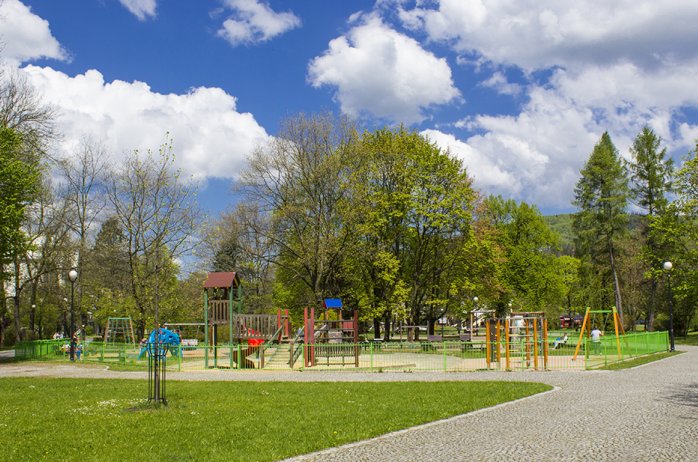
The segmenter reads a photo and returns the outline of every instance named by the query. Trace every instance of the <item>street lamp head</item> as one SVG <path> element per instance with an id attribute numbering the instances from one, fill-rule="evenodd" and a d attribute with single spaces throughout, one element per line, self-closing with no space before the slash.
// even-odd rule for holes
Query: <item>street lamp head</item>
<path id="1" fill-rule="evenodd" d="M 672 270 L 673 266 L 672 262 L 670 261 L 665 261 L 663 264 L 663 269 L 667 271 L 668 271 Z"/>
<path id="2" fill-rule="evenodd" d="M 78 273 L 75 269 L 71 269 L 68 273 L 68 278 L 69 276 L 70 281 L 74 283 L 77 279 L 78 275 Z"/>
<path id="3" fill-rule="evenodd" d="M 476 295 L 475 297 L 474 295 L 473 300 L 476 304 L 477 303 L 479 299 Z"/>

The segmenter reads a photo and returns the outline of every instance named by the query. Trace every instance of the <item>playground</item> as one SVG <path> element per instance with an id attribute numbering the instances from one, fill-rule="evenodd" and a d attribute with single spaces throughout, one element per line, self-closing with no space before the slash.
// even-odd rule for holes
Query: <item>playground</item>
<path id="1" fill-rule="evenodd" d="M 0 390 L 3 394 L 0 415 L 13 414 L 16 425 L 4 427 L 0 434 L 5 460 L 42 459 L 39 450 L 61 455 L 63 460 L 101 459 L 105 453 L 126 460 L 146 449 L 154 457 L 205 458 L 209 460 L 278 460 L 296 455 L 298 460 L 368 460 L 379 454 L 390 460 L 461 460 L 464 453 L 474 460 L 504 459 L 529 460 L 690 460 L 698 452 L 694 377 L 698 374 L 698 346 L 681 346 L 685 353 L 621 372 L 572 373 L 565 371 L 533 371 L 523 374 L 493 371 L 445 374 L 426 372 L 344 373 L 336 370 L 295 373 L 254 370 L 242 374 L 233 370 L 172 372 L 168 424 L 163 426 L 158 412 L 141 412 L 145 371 L 116 371 L 84 364 L 25 362 L 0 364 Z M 512 382 L 542 382 L 555 387 L 552 391 L 498 406 L 493 393 L 515 400 L 511 391 L 502 393 L 501 383 Z M 497 434 L 497 445 L 490 444 L 492 434 Z M 220 414 L 240 417 L 218 420 Z M 49 433 L 45 423 L 49 418 L 53 423 Z M 80 445 L 74 443 L 78 433 Z"/>
<path id="2" fill-rule="evenodd" d="M 103 338 L 81 341 L 78 360 L 132 367 L 148 367 L 156 347 L 162 361 L 157 364 L 163 371 L 212 370 L 226 369 L 237 370 L 263 369 L 281 371 L 305 370 L 433 371 L 456 372 L 488 370 L 493 371 L 590 370 L 649 354 L 668 350 L 667 332 L 624 333 L 616 309 L 594 310 L 588 308 L 580 321 L 578 330 L 548 331 L 548 321 L 542 312 L 515 312 L 496 318 L 491 310 L 478 310 L 475 321 L 471 313 L 470 325 L 454 338 L 441 335 L 429 335 L 422 341 L 403 340 L 387 342 L 361 337 L 358 312 L 348 307 L 338 298 L 324 299 L 322 309 L 305 308 L 301 325 L 293 325 L 287 310 L 277 310 L 276 314 L 245 314 L 243 285 L 236 272 L 209 273 L 203 285 L 204 318 L 199 322 L 181 322 L 170 320 L 162 326 L 158 337 L 153 330 L 148 337 L 137 343 L 131 317 L 110 317 L 106 322 Z M 19 359 L 66 360 L 66 339 L 17 343 L 15 355 Z M 406 326 L 407 331 L 416 330 L 421 326 Z"/>

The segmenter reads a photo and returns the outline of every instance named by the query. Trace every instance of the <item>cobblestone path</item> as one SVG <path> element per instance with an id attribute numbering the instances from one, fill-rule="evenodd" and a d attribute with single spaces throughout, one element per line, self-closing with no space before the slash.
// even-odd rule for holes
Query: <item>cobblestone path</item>
<path id="1" fill-rule="evenodd" d="M 316 381 L 411 381 L 480 380 L 533 381 L 555 385 L 554 391 L 513 402 L 340 447 L 291 459 L 295 461 L 555 461 L 698 461 L 698 347 L 679 346 L 686 353 L 636 368 L 613 372 L 598 371 L 580 372 L 568 371 L 550 372 L 404 373 L 312 372 L 218 371 L 168 372 L 168 380 Z M 111 371 L 102 366 L 26 363 L 0 363 L 0 377 L 31 376 L 146 379 L 146 373 Z"/>
<path id="2" fill-rule="evenodd" d="M 555 391 L 496 407 L 383 436 L 378 438 L 295 458 L 294 461 L 595 461 L 698 461 L 698 347 L 681 346 L 686 353 L 636 368 L 613 372 L 508 373 L 509 379 L 546 382 L 558 387 Z"/>

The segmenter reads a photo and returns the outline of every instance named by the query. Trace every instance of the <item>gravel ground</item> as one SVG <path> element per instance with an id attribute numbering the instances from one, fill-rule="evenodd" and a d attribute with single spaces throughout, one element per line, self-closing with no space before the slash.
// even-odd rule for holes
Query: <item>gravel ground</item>
<path id="1" fill-rule="evenodd" d="M 291 459 L 297 461 L 478 461 L 482 460 L 551 461 L 588 461 L 592 460 L 639 461 L 698 461 L 698 347 L 682 346 L 683 354 L 636 368 L 616 372 L 594 371 L 441 373 L 437 372 L 402 373 L 222 371 L 168 372 L 168 380 L 309 381 L 398 381 L 493 380 L 545 382 L 556 387 L 554 391 L 517 401 L 340 447 Z M 146 373 L 111 371 L 102 366 L 28 363 L 0 363 L 0 376 L 108 378 L 145 379 Z"/>

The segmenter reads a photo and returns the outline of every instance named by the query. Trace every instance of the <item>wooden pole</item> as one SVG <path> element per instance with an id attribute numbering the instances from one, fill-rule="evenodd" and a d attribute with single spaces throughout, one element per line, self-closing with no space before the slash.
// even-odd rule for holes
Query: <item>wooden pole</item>
<path id="1" fill-rule="evenodd" d="M 509 338 L 510 334 L 509 329 L 509 320 L 507 317 L 505 320 L 505 352 L 506 366 L 506 370 L 510 370 L 510 357 Z"/>
<path id="2" fill-rule="evenodd" d="M 358 369 L 359 365 L 359 348 L 358 341 L 359 343 L 358 334 L 358 311 L 354 310 L 353 315 L 353 330 L 354 328 L 353 337 L 354 345 L 355 365 Z"/>
<path id="3" fill-rule="evenodd" d="M 285 309 L 284 312 L 285 319 L 284 322 L 284 329 L 285 337 L 288 338 L 290 337 L 290 320 L 288 312 L 288 309 Z"/>
<path id="4" fill-rule="evenodd" d="M 229 366 L 231 370 L 233 367 L 233 289 L 232 287 L 226 291 L 228 291 L 228 316 L 229 338 L 229 348 L 230 352 L 229 361 Z M 242 358 L 238 358 L 240 362 Z M 263 367 L 263 364 L 260 365 Z"/>
<path id="5" fill-rule="evenodd" d="M 486 329 L 485 333 L 486 337 L 486 361 L 487 367 L 489 370 L 490 366 L 491 352 L 490 331 L 490 324 L 491 322 L 489 318 L 488 320 L 487 318 L 485 327 Z"/>
<path id="6" fill-rule="evenodd" d="M 310 338 L 311 342 L 310 347 L 310 365 L 313 366 L 315 365 L 315 306 L 310 309 Z"/>
<path id="7" fill-rule="evenodd" d="M 526 362 L 526 367 L 530 367 L 531 354 L 530 347 L 531 347 L 530 343 L 530 329 L 531 319 L 524 319 L 525 327 L 525 338 L 524 342 Z"/>
<path id="8" fill-rule="evenodd" d="M 494 342 L 496 346 L 497 350 L 497 363 L 501 368 L 502 356 L 502 351 L 500 343 L 501 337 L 501 327 L 502 327 L 499 321 L 499 318 L 497 318 L 496 330 L 494 333 Z"/>
<path id="9" fill-rule="evenodd" d="M 548 340 L 547 323 L 547 319 L 543 319 L 542 333 L 543 335 L 543 348 L 544 370 L 547 370 L 548 366 Z"/>
<path id="10" fill-rule="evenodd" d="M 208 331 L 209 325 L 208 321 L 209 319 L 209 312 L 208 310 L 209 306 L 208 297 L 208 293 L 207 289 L 204 289 L 204 300 L 205 334 L 204 345 L 205 356 L 204 358 L 205 368 L 208 369 L 209 349 L 209 329 Z"/>
<path id="11" fill-rule="evenodd" d="M 303 340 L 304 346 L 303 345 L 304 355 L 304 367 L 309 367 L 309 350 L 308 346 L 309 332 L 308 310 L 307 306 L 304 310 L 304 336 Z"/>
<path id="12" fill-rule="evenodd" d="M 533 334 L 534 356 L 534 369 L 538 371 L 538 360 L 539 350 L 538 345 L 537 324 L 537 320 L 535 317 L 533 320 Z"/>

